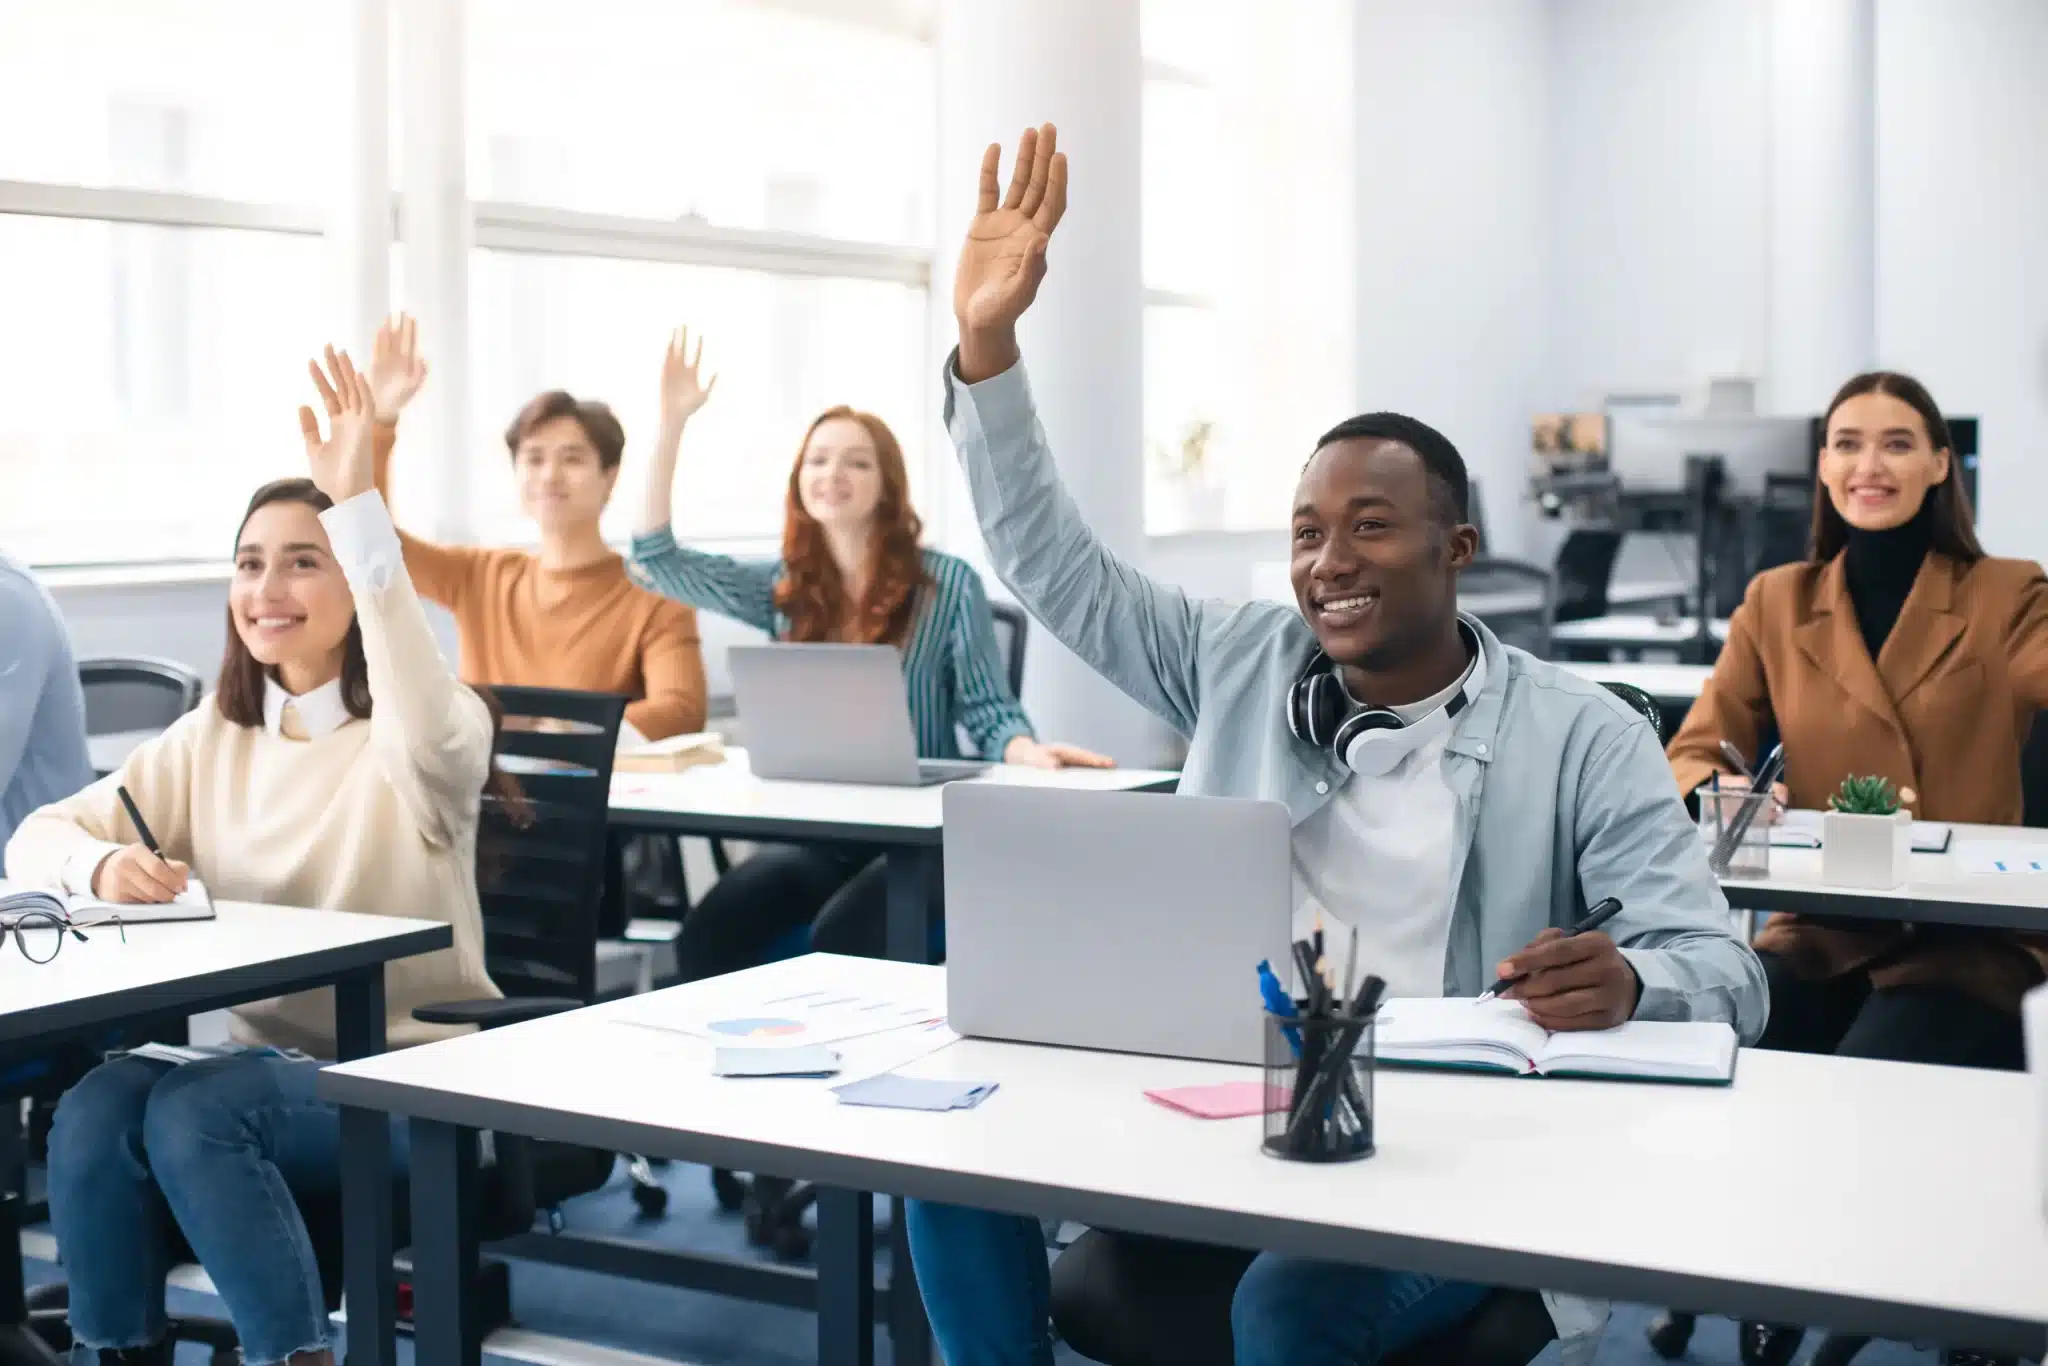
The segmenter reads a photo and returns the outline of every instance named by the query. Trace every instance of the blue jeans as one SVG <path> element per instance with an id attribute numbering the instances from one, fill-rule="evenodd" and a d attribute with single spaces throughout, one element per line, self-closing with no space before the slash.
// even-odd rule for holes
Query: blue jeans
<path id="1" fill-rule="evenodd" d="M 314 1253 L 294 1196 L 335 1193 L 340 1183 L 338 1111 L 314 1095 L 318 1062 L 251 1051 L 179 1065 L 129 1056 L 105 1061 L 64 1095 L 56 1112 L 49 1146 L 48 1200 L 69 1287 L 69 1314 L 80 1362 L 95 1361 L 98 1347 L 142 1347 L 159 1341 L 167 1331 L 164 1288 L 178 1232 L 204 1266 L 229 1310 L 249 1366 L 267 1366 L 328 1344 L 327 1311 Z M 406 1127 L 393 1123 L 393 1177 L 407 1170 Z"/>
<path id="2" fill-rule="evenodd" d="M 1231 1307 L 1234 1358 L 1238 1366 L 1370 1366 L 1389 1353 L 1452 1325 L 1473 1311 L 1488 1293 L 1487 1288 L 1401 1272 L 1266 1254 L 1256 1258 L 1239 1283 Z M 906 1210 L 910 1245 L 930 1323 L 947 1366 L 1049 1366 L 1053 1359 L 1049 1319 L 1050 1280 L 1041 1226 L 1033 1219 L 912 1200 Z"/>

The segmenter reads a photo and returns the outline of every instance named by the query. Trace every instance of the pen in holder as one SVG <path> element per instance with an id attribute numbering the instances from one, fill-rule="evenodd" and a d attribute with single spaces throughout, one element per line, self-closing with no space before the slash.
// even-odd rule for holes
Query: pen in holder
<path id="1" fill-rule="evenodd" d="M 1699 832 L 1702 843 L 1707 847 L 1710 869 L 1718 878 L 1768 878 L 1770 871 L 1771 830 L 1783 808 L 1766 792 L 1754 793 L 1740 789 L 1717 790 L 1702 788 L 1699 792 Z"/>
<path id="2" fill-rule="evenodd" d="M 1265 1018 L 1265 1083 L 1267 1100 L 1262 1148 L 1271 1155 L 1291 1160 L 1314 1162 L 1343 1162 L 1370 1156 L 1374 1150 L 1372 1099 L 1375 1016 L 1313 1015 L 1304 1010 L 1293 1018 L 1268 1013 Z"/>

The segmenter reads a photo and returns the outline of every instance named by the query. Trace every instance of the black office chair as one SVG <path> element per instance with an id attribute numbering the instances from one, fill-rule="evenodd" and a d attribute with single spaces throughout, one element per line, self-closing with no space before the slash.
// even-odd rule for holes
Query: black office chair
<path id="1" fill-rule="evenodd" d="M 412 1012 L 421 1022 L 494 1028 L 581 1007 L 595 991 L 597 905 L 602 892 L 611 768 L 626 699 L 612 695 L 502 686 L 493 690 L 506 716 L 497 747 L 497 760 L 520 784 L 524 800 L 514 806 L 486 794 L 479 824 L 477 866 L 488 970 L 507 998 L 424 1006 Z M 538 1213 L 605 1185 L 617 1158 L 608 1151 L 508 1135 L 494 1135 L 494 1160 L 482 1171 L 478 1204 L 481 1242 L 529 1232 Z M 342 1289 L 342 1209 L 337 1194 L 300 1202 L 330 1308 L 339 1305 Z M 233 1326 L 216 1319 L 186 1317 L 172 1321 L 172 1340 L 203 1343 L 213 1349 L 215 1366 L 240 1362 Z M 69 1347 L 62 1319 L 68 1298 L 62 1285 L 42 1288 L 32 1299 L 35 1326 L 59 1351 Z M 480 1300 L 492 1324 L 509 1317 L 509 1279 L 504 1263 L 482 1262 Z M 399 1181 L 393 1190 L 394 1237 L 401 1248 L 410 1238 L 409 1188 Z"/>
<path id="2" fill-rule="evenodd" d="M 711 1175 L 715 1198 L 723 1210 L 743 1213 L 750 1243 L 769 1248 L 786 1261 L 800 1259 L 810 1251 L 811 1235 L 802 1218 L 816 1200 L 815 1184 L 775 1177 L 747 1176 L 728 1169 L 714 1168 Z M 990 601 L 996 634 L 1012 696 L 1021 696 L 1031 619 L 1022 607 L 1006 601 Z M 713 855 L 721 876 L 727 869 L 722 846 L 714 840 Z M 660 1207 L 642 1203 L 643 1212 L 658 1213 Z"/>
<path id="3" fill-rule="evenodd" d="M 1060 1337 L 1080 1355 L 1108 1366 L 1231 1366 L 1234 1351 L 1230 1318 L 1231 1297 L 1250 1254 L 1221 1249 L 1181 1247 L 1161 1257 L 1158 1240 L 1090 1229 L 1057 1258 L 1051 1270 L 1051 1313 Z M 1555 1329 L 1539 1293 L 1498 1289 L 1460 1323 L 1386 1357 L 1387 1366 L 1525 1366 L 1555 1338 Z"/>
<path id="4" fill-rule="evenodd" d="M 161 731 L 197 706 L 205 688 L 200 676 L 174 661 L 151 657 L 107 657 L 79 661 L 78 668 L 86 709 L 86 731 L 89 737 L 130 732 Z"/>
<path id="5" fill-rule="evenodd" d="M 1478 594 L 1514 593 L 1535 598 L 1536 606 L 1502 611 L 1489 609 L 1473 611 L 1503 642 L 1520 647 L 1540 659 L 1551 658 L 1553 626 L 1556 618 L 1557 586 L 1554 574 L 1538 565 L 1520 560 L 1480 555 L 1458 575 L 1458 590 L 1462 599 L 1471 600 Z"/>

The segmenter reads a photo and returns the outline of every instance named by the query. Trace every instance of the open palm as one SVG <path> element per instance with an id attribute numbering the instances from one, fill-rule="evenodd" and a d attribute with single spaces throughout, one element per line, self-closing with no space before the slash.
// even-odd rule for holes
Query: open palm
<path id="1" fill-rule="evenodd" d="M 368 377 L 374 400 L 374 414 L 380 422 L 393 423 L 426 381 L 428 364 L 419 351 L 416 320 L 406 314 L 397 314 L 384 320 L 374 339 Z"/>
<path id="2" fill-rule="evenodd" d="M 716 383 L 717 376 L 701 377 L 702 341 L 700 337 L 692 351 L 687 326 L 675 330 L 665 353 L 660 382 L 660 410 L 663 421 L 670 424 L 680 424 L 696 413 L 708 400 Z"/>
<path id="3" fill-rule="evenodd" d="M 1045 259 L 1050 237 L 1065 212 L 1067 193 L 1066 157 L 1056 151 L 1056 128 L 1050 123 L 1021 135 L 1008 192 L 997 199 L 1001 147 L 993 144 L 985 151 L 980 173 L 977 212 L 971 222 L 955 275 L 954 310 L 963 329 L 984 330 L 1011 328 L 1032 303 L 1045 273 Z"/>
<path id="4" fill-rule="evenodd" d="M 302 406 L 298 412 L 311 479 L 317 487 L 338 505 L 373 487 L 372 423 L 375 403 L 369 378 L 356 371 L 346 351 L 331 354 L 330 363 L 334 371 L 332 388 L 321 385 L 330 418 L 330 432 L 323 438 L 318 417 L 310 407 Z"/>

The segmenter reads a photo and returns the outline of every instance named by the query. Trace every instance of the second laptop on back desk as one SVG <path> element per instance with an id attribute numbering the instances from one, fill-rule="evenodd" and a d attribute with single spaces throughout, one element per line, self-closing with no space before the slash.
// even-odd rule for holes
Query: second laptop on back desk
<path id="1" fill-rule="evenodd" d="M 975 775 L 990 766 L 982 761 L 920 759 L 907 701 L 900 653 L 892 646 L 779 643 L 731 648 L 729 655 L 735 702 L 753 775 L 767 779 L 921 787 Z"/>

